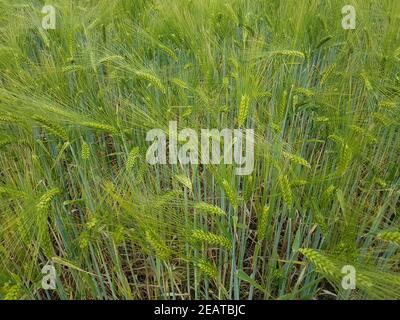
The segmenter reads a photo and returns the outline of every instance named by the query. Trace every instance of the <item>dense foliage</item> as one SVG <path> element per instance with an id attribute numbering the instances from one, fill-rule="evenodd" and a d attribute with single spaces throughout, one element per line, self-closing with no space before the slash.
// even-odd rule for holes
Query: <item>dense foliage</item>
<path id="1" fill-rule="evenodd" d="M 399 253 L 400 173 L 400 0 L 305 1 L 255 0 L 147 0 L 51 1 L 57 11 L 56 29 L 46 31 L 41 26 L 43 1 L 0 1 L 0 290 L 4 299 L 400 299 Z M 167 130 L 169 121 L 177 121 L 179 128 L 253 128 L 255 132 L 255 158 L 253 174 L 238 176 L 230 164 L 196 165 L 151 165 L 146 162 L 146 132 L 154 127 Z M 41 268 L 51 262 L 57 270 L 56 290 L 43 290 Z M 356 30 L 343 30 L 341 8 L 348 3 L 356 7 Z M 357 283 L 355 291 L 342 289 L 342 266 L 355 266 Z"/>

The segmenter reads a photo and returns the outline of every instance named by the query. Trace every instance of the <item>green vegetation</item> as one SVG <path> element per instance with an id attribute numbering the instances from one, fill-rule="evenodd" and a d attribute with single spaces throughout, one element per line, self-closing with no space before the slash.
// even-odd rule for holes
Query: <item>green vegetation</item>
<path id="1" fill-rule="evenodd" d="M 400 299 L 400 158 L 400 0 L 305 1 L 255 0 L 86 0 L 18 1 L 0 0 L 0 297 L 4 299 Z M 255 160 L 252 175 L 235 176 L 235 165 L 151 165 L 146 162 L 146 131 L 155 128 L 168 128 L 169 121 L 178 121 L 178 128 L 255 128 Z M 51 260 L 57 272 L 56 290 L 43 290 L 41 268 Z M 41 8 L 47 3 L 55 6 L 57 17 L 55 30 L 43 30 Z M 343 30 L 341 8 L 348 3 L 356 7 L 356 30 Z M 349 264 L 357 270 L 355 290 L 343 290 L 341 268 Z"/>

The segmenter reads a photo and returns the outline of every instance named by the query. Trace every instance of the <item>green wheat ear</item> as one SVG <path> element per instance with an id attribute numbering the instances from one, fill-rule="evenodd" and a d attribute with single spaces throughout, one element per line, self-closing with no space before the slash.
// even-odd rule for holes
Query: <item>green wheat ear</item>
<path id="1" fill-rule="evenodd" d="M 372 91 L 373 89 L 372 85 L 369 79 L 368 78 L 367 74 L 366 72 L 362 72 L 360 75 L 364 82 L 364 84 L 368 91 Z"/>
<path id="2" fill-rule="evenodd" d="M 327 137 L 336 143 L 339 146 L 340 152 L 338 164 L 338 171 L 340 175 L 343 175 L 347 170 L 349 166 L 352 159 L 352 153 L 349 146 L 345 142 L 343 138 L 337 135 L 334 134 Z"/>
<path id="3" fill-rule="evenodd" d="M 322 197 L 322 202 L 325 203 L 330 199 L 334 192 L 336 188 L 334 185 L 331 185 L 323 192 Z"/>
<path id="4" fill-rule="evenodd" d="M 168 47 L 164 45 L 160 44 L 159 43 L 159 48 L 163 51 L 175 61 L 178 61 L 178 58 L 174 51 Z"/>
<path id="5" fill-rule="evenodd" d="M 393 109 L 396 105 L 396 103 L 391 101 L 385 100 L 384 101 L 380 101 L 378 104 L 379 108 Z"/>
<path id="6" fill-rule="evenodd" d="M 308 161 L 307 161 L 301 157 L 284 151 L 282 151 L 282 156 L 287 159 L 293 162 L 294 163 L 298 164 L 302 166 L 304 166 L 308 168 L 311 168 L 311 166 Z"/>
<path id="7" fill-rule="evenodd" d="M 296 57 L 298 58 L 305 59 L 305 54 L 302 52 L 294 50 L 279 50 L 277 51 L 273 51 L 272 54 L 274 56 L 292 57 Z"/>
<path id="8" fill-rule="evenodd" d="M 219 247 L 220 246 L 229 249 L 233 248 L 232 247 L 231 241 L 223 236 L 218 235 L 208 232 L 206 232 L 200 229 L 195 229 L 197 230 L 193 230 L 191 235 L 193 239 L 200 241 L 202 241 Z"/>
<path id="9" fill-rule="evenodd" d="M 396 121 L 393 119 L 384 114 L 379 112 L 374 112 L 373 115 L 374 120 L 381 123 L 385 126 L 390 126 L 396 124 Z"/>
<path id="10" fill-rule="evenodd" d="M 53 188 L 48 191 L 41 196 L 38 203 L 37 204 L 37 209 L 40 211 L 45 211 L 49 208 L 51 200 L 52 201 L 59 193 L 60 195 L 60 190 L 57 188 Z"/>
<path id="11" fill-rule="evenodd" d="M 226 195 L 230 202 L 232 206 L 236 211 L 238 207 L 238 196 L 231 186 L 227 180 L 223 180 L 222 184 Z"/>
<path id="12" fill-rule="evenodd" d="M 287 97 L 288 95 L 286 90 L 284 90 L 282 95 L 278 110 L 278 114 L 280 119 L 283 119 L 285 115 L 287 106 Z"/>
<path id="13" fill-rule="evenodd" d="M 350 125 L 350 129 L 356 133 L 366 138 L 368 141 L 373 142 L 377 142 L 377 138 L 366 130 L 366 129 L 360 127 L 355 125 Z"/>
<path id="14" fill-rule="evenodd" d="M 95 122 L 91 122 L 83 121 L 85 122 L 80 122 L 79 124 L 85 127 L 86 127 L 102 131 L 105 131 L 114 134 L 118 133 L 118 130 L 112 126 L 106 124 Z"/>
<path id="15" fill-rule="evenodd" d="M 156 196 L 153 203 L 155 208 L 159 209 L 168 206 L 172 201 L 176 201 L 176 198 L 180 197 L 182 195 L 182 191 L 180 190 L 174 190 L 164 193 L 166 194 Z"/>
<path id="16" fill-rule="evenodd" d="M 190 179 L 187 176 L 183 175 L 175 175 L 174 178 L 181 184 L 189 190 L 192 191 L 193 189 L 192 183 Z"/>
<path id="17" fill-rule="evenodd" d="M 262 212 L 259 217 L 257 227 L 257 237 L 258 241 L 261 241 L 265 238 L 267 226 L 269 215 L 269 207 L 265 206 L 262 211 Z"/>
<path id="18" fill-rule="evenodd" d="M 295 89 L 295 93 L 300 94 L 306 97 L 312 97 L 314 94 L 315 93 L 311 90 L 306 88 L 300 87 L 299 87 Z"/>
<path id="19" fill-rule="evenodd" d="M 286 175 L 280 174 L 278 178 L 279 185 L 281 190 L 284 202 L 289 208 L 291 208 L 293 204 L 293 195 L 290 186 L 289 181 Z"/>
<path id="20" fill-rule="evenodd" d="M 21 289 L 19 284 L 9 285 L 11 284 L 7 283 L 2 287 L 2 291 L 5 292 L 4 299 L 5 300 L 19 300 L 21 296 Z"/>
<path id="21" fill-rule="evenodd" d="M 216 268 L 213 264 L 208 261 L 204 259 L 199 259 L 192 263 L 199 268 L 201 272 L 212 278 L 216 278 L 218 273 Z"/>
<path id="22" fill-rule="evenodd" d="M 10 198 L 28 198 L 28 194 L 24 192 L 17 190 L 5 187 L 0 187 L 0 195 L 4 195 L 3 194 Z"/>
<path id="23" fill-rule="evenodd" d="M 400 232 L 394 231 L 383 231 L 379 233 L 378 232 L 377 239 L 381 240 L 395 244 L 400 245 Z"/>
<path id="24" fill-rule="evenodd" d="M 2 138 L 0 141 L 0 149 L 2 149 L 2 148 L 7 146 L 8 145 L 16 142 L 16 139 L 15 138 L 7 137 L 6 138 Z"/>
<path id="25" fill-rule="evenodd" d="M 326 69 L 322 75 L 320 82 L 321 87 L 322 86 L 332 74 L 336 68 L 336 64 L 334 63 Z"/>
<path id="26" fill-rule="evenodd" d="M 158 88 L 161 92 L 165 94 L 166 92 L 166 90 L 164 86 L 161 82 L 161 80 L 157 77 L 156 76 L 144 71 L 136 71 L 135 73 L 137 77 L 143 80 L 145 80 L 151 83 L 154 87 Z"/>
<path id="27" fill-rule="evenodd" d="M 375 176 L 373 179 L 373 182 L 377 184 L 381 187 L 383 188 L 387 188 L 388 185 L 387 184 L 384 179 L 383 179 L 379 177 Z"/>
<path id="28" fill-rule="evenodd" d="M 60 138 L 65 141 L 67 141 L 69 140 L 68 135 L 65 129 L 53 122 L 49 120 L 39 116 L 34 116 L 33 119 L 38 122 L 47 130 L 54 135 Z"/>
<path id="29" fill-rule="evenodd" d="M 313 218 L 315 222 L 321 229 L 323 233 L 324 234 L 328 234 L 328 227 L 326 223 L 325 218 L 321 213 L 319 210 L 315 210 L 314 208 L 313 214 Z"/>
<path id="30" fill-rule="evenodd" d="M 166 246 L 164 242 L 155 235 L 155 233 L 147 230 L 145 233 L 147 242 L 148 242 L 155 253 L 156 257 L 160 259 L 161 260 L 168 260 L 171 256 L 171 250 Z"/>
<path id="31" fill-rule="evenodd" d="M 188 89 L 189 87 L 183 80 L 176 78 L 172 78 L 171 81 L 173 83 L 179 87 L 183 89 Z"/>
<path id="32" fill-rule="evenodd" d="M 344 174 L 347 170 L 349 166 L 352 159 L 352 153 L 348 145 L 346 144 L 344 144 L 341 151 L 338 165 L 338 169 L 340 174 Z"/>
<path id="33" fill-rule="evenodd" d="M 87 160 L 89 159 L 90 155 L 90 149 L 88 144 L 84 141 L 82 143 L 81 149 L 82 147 L 81 152 L 81 156 L 82 160 L 86 161 Z"/>
<path id="34" fill-rule="evenodd" d="M 8 115 L 7 113 L 7 115 L 1 114 L 0 117 L 0 122 L 2 122 L 10 124 L 18 122 L 22 121 L 20 119 L 12 115 Z"/>
<path id="35" fill-rule="evenodd" d="M 249 102 L 250 100 L 248 95 L 244 95 L 241 97 L 241 101 L 239 107 L 239 111 L 238 118 L 237 122 L 239 127 L 240 127 L 246 122 L 248 111 L 249 106 Z"/>
<path id="36" fill-rule="evenodd" d="M 308 248 L 301 248 L 303 249 L 299 249 L 299 252 L 303 254 L 316 268 L 316 270 L 326 276 L 333 278 L 337 278 L 338 274 L 338 271 L 334 264 L 326 257 L 321 254 L 315 250 Z"/>
<path id="37" fill-rule="evenodd" d="M 134 166 L 139 155 L 139 148 L 137 147 L 133 147 L 135 148 L 132 148 L 128 155 L 127 159 L 126 164 L 125 166 L 127 171 L 130 171 L 133 167 Z"/>
<path id="38" fill-rule="evenodd" d="M 220 207 L 209 204 L 205 202 L 199 202 L 201 203 L 196 203 L 194 207 L 199 211 L 202 212 L 209 213 L 216 216 L 226 216 L 226 215 L 225 211 L 220 208 Z"/>
<path id="39" fill-rule="evenodd" d="M 260 98 L 258 99 L 265 98 L 272 98 L 272 93 L 268 91 L 262 91 L 264 92 L 259 92 L 256 94 L 256 98 Z"/>

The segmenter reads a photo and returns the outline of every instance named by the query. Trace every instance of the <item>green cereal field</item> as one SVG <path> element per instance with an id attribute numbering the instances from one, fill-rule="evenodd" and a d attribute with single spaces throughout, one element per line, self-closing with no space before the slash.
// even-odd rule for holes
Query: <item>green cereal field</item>
<path id="1" fill-rule="evenodd" d="M 0 0 L 0 299 L 33 300 L 328 300 L 400 299 L 400 0 L 82 0 Z"/>

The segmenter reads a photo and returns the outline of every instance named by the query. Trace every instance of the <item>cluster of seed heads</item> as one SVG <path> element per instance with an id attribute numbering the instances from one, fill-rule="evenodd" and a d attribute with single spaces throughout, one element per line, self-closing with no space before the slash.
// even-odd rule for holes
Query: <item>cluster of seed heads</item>
<path id="1" fill-rule="evenodd" d="M 315 208 L 313 212 L 313 217 L 316 223 L 321 229 L 324 234 L 327 234 L 328 232 L 328 227 L 326 223 L 325 218 L 321 213 L 319 210 L 315 210 Z"/>
<path id="2" fill-rule="evenodd" d="M 364 82 L 364 84 L 366 88 L 368 91 L 372 91 L 373 89 L 371 82 L 370 82 L 366 73 L 367 72 L 362 72 L 360 75 Z"/>
<path id="3" fill-rule="evenodd" d="M 166 93 L 166 90 L 164 86 L 159 78 L 147 72 L 141 71 L 136 71 L 135 73 L 138 78 L 145 80 L 149 82 L 155 87 L 159 89 L 162 93 Z"/>
<path id="4" fill-rule="evenodd" d="M 37 209 L 40 211 L 46 211 L 49 207 L 51 202 L 60 192 L 61 191 L 57 188 L 53 188 L 48 191 L 41 196 L 38 203 L 37 204 Z"/>
<path id="5" fill-rule="evenodd" d="M 232 246 L 231 241 L 223 236 L 218 235 L 208 232 L 206 232 L 200 229 L 195 229 L 197 230 L 193 230 L 191 235 L 193 239 L 200 241 L 202 241 L 219 247 L 223 247 L 231 250 Z"/>
<path id="6" fill-rule="evenodd" d="M 180 190 L 171 190 L 173 191 L 169 191 L 162 195 L 156 197 L 155 201 L 154 202 L 154 206 L 157 208 L 162 208 L 169 204 L 182 194 Z"/>
<path id="7" fill-rule="evenodd" d="M 212 278 L 216 278 L 217 276 L 217 271 L 214 265 L 209 262 L 208 261 L 203 259 L 200 259 L 195 262 L 194 263 L 195 266 L 199 268 L 201 272 Z"/>
<path id="8" fill-rule="evenodd" d="M 391 243 L 400 245 L 400 232 L 396 231 L 384 231 L 379 233 L 378 232 L 377 238 L 381 240 L 386 241 Z"/>
<path id="9" fill-rule="evenodd" d="M 394 119 L 390 118 L 384 114 L 379 112 L 375 112 L 373 115 L 374 120 L 381 123 L 385 126 L 387 127 L 388 126 L 394 125 L 396 123 Z"/>
<path id="10" fill-rule="evenodd" d="M 338 166 L 338 170 L 340 174 L 344 174 L 349 166 L 350 163 L 352 158 L 352 153 L 348 145 L 346 144 L 345 143 L 342 147 L 339 160 Z"/>
<path id="11" fill-rule="evenodd" d="M 265 206 L 262 211 L 259 217 L 257 227 L 257 237 L 258 241 L 262 241 L 265 237 L 266 233 L 268 220 L 269 216 L 269 207 Z"/>
<path id="12" fill-rule="evenodd" d="M 20 286 L 17 284 L 12 285 L 8 284 L 7 284 L 3 286 L 3 291 L 5 291 L 4 300 L 18 300 L 20 297 Z"/>
<path id="13" fill-rule="evenodd" d="M 378 105 L 379 105 L 380 108 L 385 108 L 390 109 L 394 108 L 396 104 L 394 102 L 385 100 L 384 101 L 380 101 Z"/>
<path id="14" fill-rule="evenodd" d="M 302 166 L 304 166 L 308 168 L 311 168 L 311 166 L 308 161 L 299 156 L 283 151 L 282 152 L 282 156 L 287 159 L 293 162 L 294 163 L 298 164 Z"/>
<path id="15" fill-rule="evenodd" d="M 336 68 L 336 64 L 333 64 L 327 68 L 322 75 L 320 82 L 321 86 L 324 85 L 324 84 L 330 76 L 334 71 Z"/>
<path id="16" fill-rule="evenodd" d="M 308 248 L 301 248 L 303 249 L 299 249 L 299 252 L 303 254 L 315 267 L 318 272 L 322 273 L 322 274 L 331 278 L 336 278 L 338 275 L 338 271 L 333 262 L 329 259 L 315 250 Z"/>
<path id="17" fill-rule="evenodd" d="M 155 236 L 154 232 L 148 231 L 147 229 L 146 234 L 146 239 L 154 251 L 156 256 L 160 259 L 163 260 L 167 260 L 169 259 L 171 255 L 171 251 L 170 250 L 159 238 Z"/>
<path id="18" fill-rule="evenodd" d="M 4 138 L 0 140 L 0 148 L 2 148 L 8 145 L 16 142 L 15 138 L 11 138 L 7 137 L 8 138 Z"/>
<path id="19" fill-rule="evenodd" d="M 340 154 L 338 164 L 338 171 L 340 175 L 344 174 L 346 171 L 351 161 L 352 157 L 352 153 L 347 143 L 345 143 L 344 139 L 341 137 L 337 135 L 334 134 L 327 137 L 332 140 L 338 145 L 340 150 Z"/>
<path id="20" fill-rule="evenodd" d="M 222 182 L 225 193 L 231 204 L 234 209 L 237 210 L 238 204 L 238 196 L 231 186 L 227 180 L 225 180 Z"/>
<path id="21" fill-rule="evenodd" d="M 183 89 L 187 89 L 189 88 L 187 84 L 182 80 L 177 78 L 174 78 L 170 81 L 179 87 L 181 87 Z"/>
<path id="22" fill-rule="evenodd" d="M 304 53 L 299 51 L 293 50 L 280 50 L 272 52 L 273 57 L 274 56 L 280 56 L 291 57 L 295 57 L 303 59 L 305 59 L 305 57 Z"/>
<path id="23" fill-rule="evenodd" d="M 289 181 L 286 175 L 282 174 L 281 173 L 278 177 L 278 180 L 280 188 L 282 192 L 283 199 L 285 203 L 289 208 L 292 207 L 293 203 L 293 195 L 291 190 Z"/>
<path id="24" fill-rule="evenodd" d="M 312 90 L 306 88 L 300 87 L 299 87 L 295 89 L 295 93 L 300 94 L 306 97 L 312 97 L 314 94 Z"/>
<path id="25" fill-rule="evenodd" d="M 287 106 L 287 92 L 288 91 L 284 90 L 282 95 L 281 100 L 279 105 L 278 114 L 281 120 L 282 119 L 283 119 L 285 115 Z"/>
<path id="26" fill-rule="evenodd" d="M 226 216 L 226 212 L 219 207 L 205 202 L 199 202 L 201 203 L 196 203 L 194 207 L 195 207 L 198 211 L 208 213 L 217 216 Z"/>
<path id="27" fill-rule="evenodd" d="M 192 191 L 193 188 L 191 180 L 186 176 L 184 175 L 175 175 L 175 178 L 178 182 L 191 191 Z"/>
<path id="28" fill-rule="evenodd" d="M 83 161 L 84 159 L 85 161 L 89 159 L 90 155 L 90 149 L 88 144 L 84 141 L 82 143 L 81 156 Z"/>
<path id="29" fill-rule="evenodd" d="M 173 50 L 172 50 L 168 47 L 164 45 L 160 44 L 159 45 L 160 49 L 163 51 L 175 61 L 179 60 L 178 59 L 178 58 Z"/>
<path id="30" fill-rule="evenodd" d="M 248 95 L 242 95 L 239 107 L 238 121 L 237 119 L 238 125 L 240 127 L 246 122 L 248 111 L 249 106 L 249 102 L 250 100 Z"/>
<path id="31" fill-rule="evenodd" d="M 60 138 L 65 141 L 68 141 L 69 139 L 66 130 L 57 124 L 49 120 L 39 116 L 34 116 L 33 119 L 38 122 L 48 131 L 54 135 Z"/>
<path id="32" fill-rule="evenodd" d="M 350 128 L 351 130 L 360 135 L 363 137 L 365 137 L 368 141 L 373 142 L 377 142 L 377 140 L 375 136 L 370 133 L 365 129 L 355 125 L 351 125 Z"/>
<path id="33" fill-rule="evenodd" d="M 108 132 L 114 134 L 118 132 L 118 130 L 112 126 L 106 124 L 95 122 L 91 122 L 83 121 L 85 122 L 80 122 L 80 125 L 90 128 L 102 131 Z"/>
<path id="34" fill-rule="evenodd" d="M 139 155 L 139 148 L 137 147 L 133 147 L 135 148 L 132 148 L 128 155 L 127 159 L 126 164 L 125 166 L 127 171 L 130 171 L 133 167 L 134 166 Z"/>
<path id="35" fill-rule="evenodd" d="M 19 121 L 20 120 L 16 117 L 11 115 L 0 115 L 0 122 L 9 123 L 14 123 Z"/>

